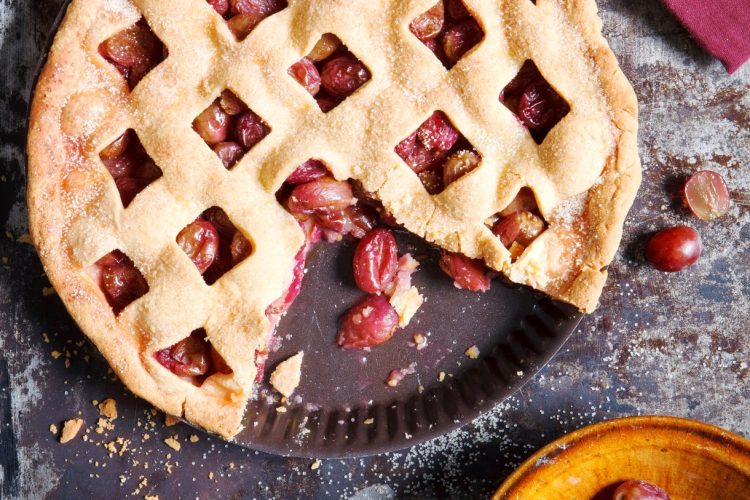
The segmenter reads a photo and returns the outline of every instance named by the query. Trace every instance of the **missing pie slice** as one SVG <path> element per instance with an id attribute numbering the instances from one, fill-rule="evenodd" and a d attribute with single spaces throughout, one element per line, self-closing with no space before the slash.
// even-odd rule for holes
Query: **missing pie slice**
<path id="1" fill-rule="evenodd" d="M 160 408 L 228 438 L 237 434 L 247 401 L 262 371 L 272 330 L 300 290 L 306 252 L 319 238 L 360 238 L 379 225 L 399 225 L 444 249 L 441 266 L 463 289 L 482 290 L 490 285 L 485 266 L 588 312 L 595 308 L 641 177 L 636 144 L 637 110 L 636 97 L 602 36 L 594 0 L 411 0 L 207 0 L 73 0 L 52 47 L 33 100 L 29 136 L 29 205 L 32 236 L 50 279 L 71 313 L 130 389 Z M 415 294 L 406 276 L 398 303 L 405 303 L 395 322 L 413 314 Z"/>

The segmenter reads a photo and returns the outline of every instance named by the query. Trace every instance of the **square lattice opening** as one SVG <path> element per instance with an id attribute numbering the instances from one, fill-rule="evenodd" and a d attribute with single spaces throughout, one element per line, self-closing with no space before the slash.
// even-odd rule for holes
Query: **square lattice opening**
<path id="1" fill-rule="evenodd" d="M 402 141 L 395 147 L 395 151 L 418 176 L 429 194 L 437 194 L 444 190 L 448 185 L 477 168 L 480 164 L 482 158 L 468 140 L 463 136 L 442 111 L 436 111 L 426 120 L 408 137 Z"/>

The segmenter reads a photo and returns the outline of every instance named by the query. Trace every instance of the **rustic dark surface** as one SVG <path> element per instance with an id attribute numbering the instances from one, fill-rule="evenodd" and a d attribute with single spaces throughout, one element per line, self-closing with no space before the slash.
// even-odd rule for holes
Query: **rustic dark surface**
<path id="1" fill-rule="evenodd" d="M 373 484 L 387 485 L 398 496 L 470 497 L 491 492 L 516 465 L 544 443 L 585 424 L 622 415 L 658 413 L 697 418 L 750 437 L 750 337 L 750 66 L 729 77 L 716 61 L 706 57 L 656 1 L 602 0 L 600 4 L 607 36 L 641 100 L 641 149 L 645 180 L 627 224 L 621 251 L 613 265 L 600 309 L 586 319 L 557 358 L 515 396 L 462 430 L 402 452 L 356 460 L 325 460 L 313 471 L 311 460 L 281 458 L 250 451 L 201 435 L 195 444 L 187 439 L 194 431 L 187 426 L 163 427 L 163 415 L 151 416 L 149 405 L 128 395 L 119 382 L 112 381 L 105 362 L 85 340 L 56 297 L 42 295 L 48 284 L 33 249 L 22 236 L 28 232 L 24 199 L 25 165 L 23 151 L 26 109 L 38 61 L 61 1 L 27 2 L 0 0 L 0 220 L 4 226 L 0 249 L 0 498 L 78 498 L 158 495 L 162 498 L 187 497 L 345 497 Z M 693 269 L 676 275 L 658 274 L 642 262 L 643 236 L 674 223 L 689 223 L 702 233 L 705 255 Z M 734 206 L 726 218 L 710 224 L 696 220 L 679 206 L 676 187 L 687 174 L 706 167 L 722 173 L 733 192 Z M 86 422 L 88 440 L 61 445 L 47 428 L 79 414 Z M 120 414 L 112 430 L 95 431 L 98 412 L 90 401 L 115 397 Z M 127 451 L 110 457 L 102 445 L 120 437 L 130 441 Z M 178 453 L 167 447 L 162 439 L 177 434 L 183 446 Z"/>

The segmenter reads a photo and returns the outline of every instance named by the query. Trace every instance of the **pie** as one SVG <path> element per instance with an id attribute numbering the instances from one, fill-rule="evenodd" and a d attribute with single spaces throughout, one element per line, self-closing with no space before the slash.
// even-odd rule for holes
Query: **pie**
<path id="1" fill-rule="evenodd" d="M 229 438 L 238 432 L 245 405 L 259 379 L 274 327 L 300 290 L 307 250 L 320 239 L 362 238 L 354 266 L 358 285 L 368 294 L 344 316 L 337 343 L 350 349 L 380 343 L 409 321 L 423 299 L 409 282 L 418 262 L 392 245 L 389 227 L 398 225 L 443 249 L 440 265 L 460 287 L 482 292 L 490 286 L 491 271 L 591 312 L 596 306 L 640 180 L 636 141 L 638 103 L 603 37 L 594 0 L 429 0 L 181 0 L 72 0 L 37 85 L 30 121 L 28 196 L 32 237 L 49 277 L 73 317 L 132 391 L 165 411 Z"/>

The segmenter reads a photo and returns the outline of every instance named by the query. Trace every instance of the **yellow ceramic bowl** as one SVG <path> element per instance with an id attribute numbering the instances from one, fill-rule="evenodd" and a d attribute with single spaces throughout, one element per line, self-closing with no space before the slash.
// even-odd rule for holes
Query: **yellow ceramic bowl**
<path id="1" fill-rule="evenodd" d="M 649 416 L 618 419 L 604 422 L 583 428 L 567 435 L 541 449 L 521 465 L 498 489 L 492 499 L 549 500 L 611 500 L 614 489 L 622 482 L 629 479 L 641 479 L 654 483 L 667 491 L 673 500 L 750 500 L 750 441 L 717 427 L 691 420 L 672 417 Z"/>

